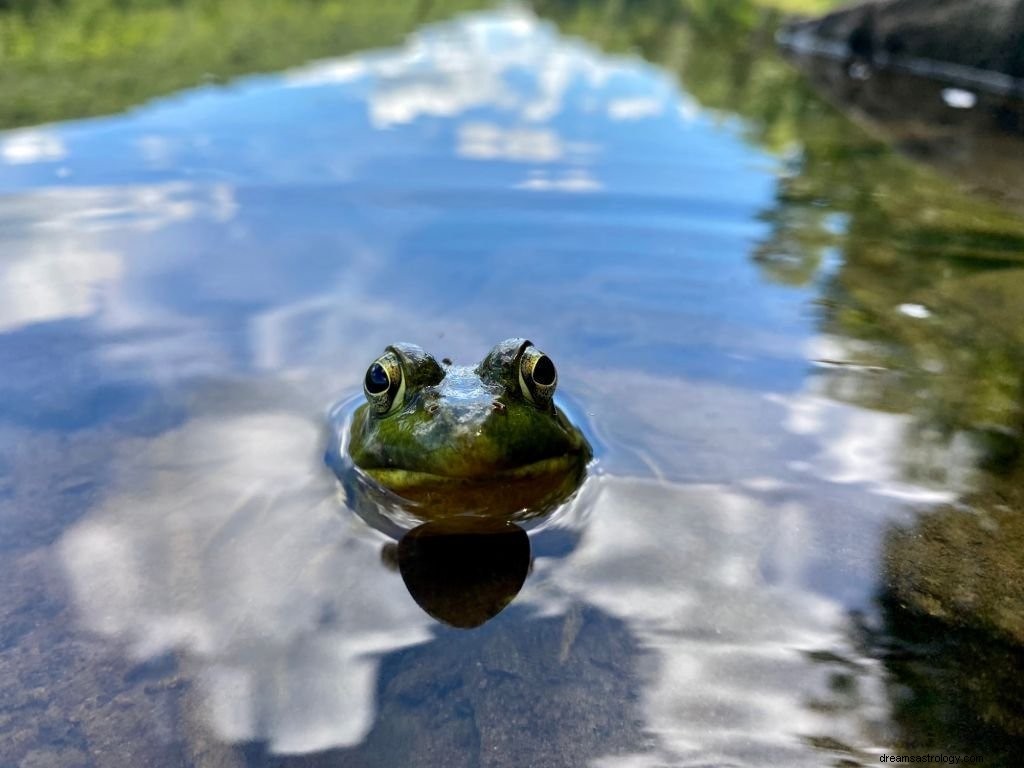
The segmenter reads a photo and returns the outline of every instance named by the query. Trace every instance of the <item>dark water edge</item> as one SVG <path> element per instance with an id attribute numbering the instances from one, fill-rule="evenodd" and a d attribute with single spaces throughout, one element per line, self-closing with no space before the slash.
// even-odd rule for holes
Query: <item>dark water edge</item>
<path id="1" fill-rule="evenodd" d="M 949 503 L 918 506 L 912 515 L 880 516 L 879 568 L 870 606 L 851 605 L 841 652 L 813 657 L 833 686 L 807 709 L 869 711 L 861 696 L 877 662 L 892 715 L 875 729 L 894 750 L 983 754 L 987 764 L 1012 764 L 1024 734 L 1020 643 L 1024 641 L 1021 546 L 1024 335 L 1024 230 L 1012 174 L 997 188 L 998 156 L 987 160 L 988 134 L 961 150 L 958 138 L 931 143 L 895 139 L 899 148 L 934 158 L 940 173 L 909 161 L 821 98 L 773 49 L 774 15 L 741 3 L 704 14 L 666 2 L 593 9 L 581 3 L 537 3 L 538 14 L 607 51 L 636 51 L 681 82 L 703 116 L 731 124 L 748 145 L 779 159 L 781 170 L 769 202 L 756 214 L 757 236 L 748 256 L 773 303 L 792 290 L 810 297 L 802 313 L 832 345 L 819 345 L 795 368 L 781 355 L 729 363 L 722 340 L 686 348 L 679 378 L 744 385 L 757 395 L 783 388 L 793 375 L 812 382 L 815 396 L 837 407 L 905 418 L 894 476 L 902 483 L 958 491 Z M 658 753 L 639 703 L 652 678 L 650 650 L 626 620 L 576 594 L 580 603 L 553 617 L 515 606 L 473 636 L 433 628 L 420 644 L 385 653 L 373 687 L 378 705 L 366 737 L 357 747 L 282 757 L 264 740 L 229 746 L 211 733 L 200 682 L 209 672 L 186 650 L 144 651 L 77 630 L 81 619 L 54 547 L 70 528 L 101 506 L 130 454 L 145 455 L 151 439 L 183 427 L 195 418 L 197 400 L 209 413 L 242 415 L 291 405 L 314 425 L 335 384 L 257 386 L 215 367 L 200 384 L 151 386 L 90 357 L 94 330 L 69 319 L 29 326 L 4 338 L 0 494 L 4 567 L 0 592 L 0 764 L 12 754 L 12 765 L 438 765 L 584 765 L 601 756 Z M 291 211 L 280 226 L 301 244 L 307 222 L 373 196 L 358 188 L 327 206 L 331 191 L 299 184 L 289 194 L 240 197 L 269 220 L 273 210 Z M 50 179 L 28 174 L 5 182 L 4 223 L 45 220 L 37 204 L 65 211 L 85 206 L 74 190 L 53 196 Z M 395 42 L 426 20 L 463 10 L 429 3 L 395 21 L 387 4 L 352 44 L 324 41 L 323 56 Z M 590 224 L 617 210 L 628 225 L 680 215 L 664 198 L 608 194 L 601 202 L 560 206 L 561 214 Z M 176 73 L 145 95 L 132 91 L 64 114 L 22 99 L 9 124 L 116 109 L 194 81 L 197 75 L 160 61 L 152 68 Z M 224 299 L 212 289 L 206 299 L 175 299 L 231 339 L 230 321 L 252 298 Z M 658 351 L 624 343 L 611 326 L 569 337 L 580 346 L 611 344 L 633 369 L 647 370 Z M 822 759 L 839 764 L 878 762 L 864 748 L 876 742 L 826 734 L 815 743 Z M 693 441 L 682 480 L 707 482 L 733 458 Z M 586 402 L 610 406 L 617 398 L 594 394 L 605 359 L 595 355 L 576 364 Z M 288 284 L 284 266 L 263 298 L 270 305 L 313 292 L 309 286 Z M 613 319 L 625 324 L 660 312 L 659 294 L 649 291 Z M 208 254 L 227 247 L 215 224 L 206 223 L 184 237 Z M 695 220 L 724 219 L 723 229 L 751 224 L 730 208 L 702 208 L 696 192 Z M 560 233 L 537 224 L 544 216 L 529 209 L 519 221 L 488 213 L 492 223 L 540 228 L 548 244 Z M 851 524 L 819 547 L 841 551 L 870 536 Z M 689 288 L 668 259 L 639 267 L 655 277 L 673 274 L 684 295 Z M 400 205 L 382 191 L 384 207 L 447 207 L 403 191 Z M 692 526 L 715 530 L 709 541 L 746 541 L 696 514 Z M 770 746 L 752 739 L 747 759 L 783 762 Z M 841 580 L 837 560 L 818 563 L 814 582 Z M 665 445 L 629 431 L 619 433 L 657 457 Z M 742 711 L 723 703 L 708 722 L 742 721 Z M 875 502 L 853 491 L 834 506 L 842 512 Z M 240 71 L 190 53 L 184 57 L 222 75 Z M 320 56 L 322 49 L 296 35 L 296 56 Z M 452 227 L 438 229 L 431 247 L 452 248 Z M 486 287 L 489 271 L 472 268 L 461 279 Z M 889 91 L 882 76 L 867 86 L 868 102 Z M 374 233 L 387 225 L 371 216 L 350 228 Z M 821 516 L 828 489 L 807 481 Z M 137 518 L 158 525 L 143 491 Z M 731 308 L 713 303 L 700 318 L 708 324 Z M 441 202 L 458 211 L 473 194 L 452 194 Z M 237 65 L 262 70 L 286 65 L 284 58 Z M 652 509 L 682 502 L 671 497 L 633 502 Z M 689 435 L 715 433 L 709 424 L 686 423 Z M 339 626 L 327 606 L 318 621 L 328 629 Z M 495 196 L 494 208 L 511 211 L 514 199 Z M 870 113 L 861 100 L 837 105 Z M 656 321 L 647 321 L 639 333 L 654 337 Z M 786 560 L 760 564 L 768 576 Z M 973 179 L 964 169 L 996 168 Z M 71 388 L 54 388 L 51 377 L 71 381 Z M 861 619 L 861 611 L 878 614 L 881 624 Z M 255 714 L 256 723 L 274 721 L 269 711 Z M 630 488 L 625 499 L 644 500 L 641 490 Z M 243 37 L 238 50 L 262 49 Z M 470 202 L 463 224 L 480 214 Z M 498 258 L 484 266 L 505 275 Z M 666 306 L 681 299 L 667 287 Z M 190 280 L 204 269 L 185 266 Z M 762 457 L 752 467 L 775 467 Z"/>

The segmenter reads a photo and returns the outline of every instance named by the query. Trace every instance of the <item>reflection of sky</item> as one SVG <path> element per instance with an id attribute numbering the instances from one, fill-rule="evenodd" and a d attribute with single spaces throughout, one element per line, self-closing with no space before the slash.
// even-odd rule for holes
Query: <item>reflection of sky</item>
<path id="1" fill-rule="evenodd" d="M 123 640 L 141 660 L 182 648 L 198 666 L 210 724 L 226 740 L 265 740 L 272 751 L 295 753 L 358 745 L 372 727 L 378 707 L 376 682 L 380 661 L 409 646 L 443 642 L 395 575 L 379 565 L 382 537 L 367 531 L 355 516 L 342 516 L 316 457 L 320 430 L 293 389 L 256 386 L 236 389 L 236 403 L 227 411 L 214 395 L 194 397 L 190 422 L 152 439 L 127 442 L 119 461 L 129 482 L 62 537 L 60 552 L 87 628 Z M 813 511 L 815 495 L 757 481 L 735 489 L 713 484 L 682 485 L 603 475 L 586 492 L 590 518 L 578 547 L 565 558 L 540 557 L 520 602 L 533 616 L 515 621 L 564 616 L 570 634 L 574 603 L 587 603 L 626 625 L 647 652 L 643 658 L 614 661 L 640 678 L 645 727 L 658 738 L 647 765 L 702 755 L 730 763 L 771 754 L 773 762 L 816 765 L 820 756 L 806 749 L 800 738 L 827 737 L 851 744 L 874 743 L 885 706 L 876 665 L 861 659 L 849 693 L 839 697 L 828 685 L 857 655 L 845 633 L 848 609 L 865 597 L 856 587 L 871 579 L 873 536 L 854 536 L 854 526 L 874 527 L 893 511 L 865 505 L 853 494 L 826 490 L 834 507 Z M 527 672 L 516 695 L 546 695 Z M 837 553 L 828 544 L 837 539 L 847 542 Z M 263 403 L 255 413 L 237 403 Z M 571 634 L 560 653 L 573 653 Z M 497 632 L 517 632 L 499 620 Z M 827 650 L 834 662 L 813 659 Z"/>
<path id="2" fill-rule="evenodd" d="M 856 653 L 847 637 L 847 605 L 836 599 L 850 580 L 862 582 L 872 571 L 871 540 L 863 537 L 841 553 L 826 551 L 825 540 L 844 540 L 843 524 L 823 518 L 839 510 L 813 510 L 795 495 L 712 485 L 678 485 L 601 477 L 593 514 L 579 547 L 564 563 L 538 562 L 531 595 L 543 612 L 574 596 L 627 621 L 645 648 L 655 650 L 645 681 L 643 706 L 649 728 L 658 735 L 664 752 L 637 763 L 645 766 L 698 760 L 706 764 L 822 764 L 822 755 L 806 752 L 801 740 L 827 736 L 846 745 L 874 744 L 883 737 L 876 729 L 886 710 L 878 665 L 863 660 L 846 697 L 829 688 L 832 679 Z M 815 662 L 811 656 L 827 650 L 836 657 L 829 663 Z M 851 499 L 835 494 L 834 502 L 849 504 Z M 867 525 L 878 509 L 860 519 Z"/>
<path id="3" fill-rule="evenodd" d="M 129 640 L 132 655 L 144 659 L 180 648 L 201 661 L 200 672 L 215 733 L 225 740 L 238 741 L 266 738 L 277 751 L 302 752 L 359 742 L 371 724 L 377 652 L 427 640 L 429 619 L 407 599 L 400 578 L 379 568 L 379 542 L 350 535 L 353 522 L 341 518 L 316 454 L 320 427 L 313 421 L 284 410 L 237 417 L 195 417 L 184 430 L 171 430 L 145 447 L 143 472 L 158 464 L 162 469 L 146 479 L 146 504 L 137 505 L 137 488 L 114 498 L 90 520 L 73 529 L 60 545 L 88 629 Z M 133 450 L 120 457 L 123 466 L 131 466 Z"/>
<path id="4" fill-rule="evenodd" d="M 517 10 L 422 29 L 404 47 L 317 63 L 280 77 L 260 77 L 172 97 L 126 115 L 0 135 L 19 161 L 0 165 L 0 189 L 61 186 L 14 198 L 11 258 L 26 263 L 33 253 L 67 253 L 79 270 L 18 267 L 27 277 L 8 282 L 0 316 L 7 329 L 61 316 L 82 317 L 109 372 L 170 379 L 235 370 L 325 367 L 354 382 L 364 359 L 395 338 L 444 343 L 438 354 L 479 356 L 496 338 L 527 333 L 582 371 L 621 366 L 671 381 L 680 373 L 742 389 L 793 389 L 802 377 L 797 339 L 807 332 L 797 294 L 764 284 L 746 256 L 763 232 L 757 213 L 771 196 L 773 181 L 765 159 L 701 112 L 667 75 L 636 59 L 605 57 Z M 33 314 L 18 308 L 36 274 L 47 276 L 33 290 L 53 293 Z"/>
<path id="5" fill-rule="evenodd" d="M 356 390 L 366 364 L 389 342 L 408 339 L 465 364 L 508 335 L 527 335 L 550 352 L 602 444 L 600 492 L 579 547 L 560 560 L 541 560 L 521 599 L 537 615 L 556 614 L 578 600 L 622 621 L 652 655 L 642 709 L 668 760 L 701 753 L 714 763 L 816 762 L 802 738 L 822 734 L 862 742 L 879 710 L 876 669 L 865 664 L 863 699 L 831 718 L 812 708 L 830 673 L 804 657 L 822 648 L 848 656 L 845 612 L 870 609 L 878 530 L 913 490 L 896 484 L 900 418 L 820 401 L 804 352 L 814 333 L 806 291 L 765 284 L 749 256 L 766 231 L 758 216 L 774 200 L 773 162 L 703 113 L 667 75 L 635 59 L 606 56 L 517 10 L 471 16 L 420 31 L 402 46 L 166 98 L 126 115 L 0 134 L 0 419 L 26 429 L 79 429 L 135 407 L 124 391 L 157 393 L 165 408 L 136 415 L 150 426 L 119 452 L 121 481 L 58 545 L 87 628 L 126 641 L 140 658 L 178 647 L 197 662 L 215 732 L 228 739 L 266 738 L 274 749 L 295 752 L 359 743 L 375 716 L 374 681 L 380 658 L 431 639 L 430 625 L 394 576 L 378 566 L 374 538 L 337 513 L 323 484 L 315 417 L 336 393 Z"/>
<path id="6" fill-rule="evenodd" d="M 280 78 L 255 77 L 223 88 L 209 87 L 159 101 L 126 117 L 107 118 L 0 135 L 0 189 L 53 184 L 116 184 L 181 180 L 242 184 L 347 182 L 405 190 L 536 188 L 535 173 L 544 169 L 561 190 L 612 187 L 619 192 L 675 195 L 699 187 L 701 199 L 734 202 L 764 200 L 770 179 L 743 167 L 756 159 L 738 142 L 724 141 L 666 74 L 637 60 L 604 58 L 583 43 L 569 42 L 525 12 L 509 11 L 456 24 L 427 27 L 401 48 L 315 64 Z M 684 151 L 682 158 L 657 150 L 658 145 Z M 643 123 L 643 144 L 637 145 L 636 123 Z M 723 163 L 733 169 L 727 176 L 717 172 Z M 583 178 L 590 186 L 564 183 Z"/>

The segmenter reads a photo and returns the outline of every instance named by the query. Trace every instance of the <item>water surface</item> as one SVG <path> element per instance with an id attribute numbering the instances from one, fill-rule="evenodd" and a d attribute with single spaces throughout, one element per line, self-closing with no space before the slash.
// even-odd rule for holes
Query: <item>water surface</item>
<path id="1" fill-rule="evenodd" d="M 0 133 L 0 521 L 3 525 L 0 750 L 3 765 L 387 765 L 588 766 L 877 764 L 879 754 L 918 750 L 1009 756 L 1024 730 L 1019 684 L 1022 605 L 1018 554 L 1001 542 L 1018 537 L 1024 219 L 894 154 L 820 101 L 768 47 L 736 37 L 746 59 L 677 20 L 631 55 L 607 51 L 586 20 L 541 3 L 533 10 L 482 10 L 420 27 L 403 43 L 174 94 L 121 114 Z M 421 610 L 386 560 L 390 539 L 347 509 L 324 459 L 331 404 L 358 392 L 366 366 L 390 343 L 404 339 L 468 365 L 506 336 L 531 337 L 559 366 L 560 385 L 599 448 L 596 468 L 568 511 L 533 533 L 532 569 L 514 603 L 477 630 L 447 628 Z"/>

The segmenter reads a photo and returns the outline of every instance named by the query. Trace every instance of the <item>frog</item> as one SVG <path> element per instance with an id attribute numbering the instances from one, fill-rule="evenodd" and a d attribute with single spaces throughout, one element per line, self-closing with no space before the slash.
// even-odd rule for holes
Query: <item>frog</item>
<path id="1" fill-rule="evenodd" d="M 509 338 L 497 344 L 474 366 L 453 365 L 446 357 L 441 362 L 414 343 L 393 343 L 369 365 L 363 378 L 364 402 L 354 411 L 349 428 L 348 452 L 355 467 L 378 485 L 410 504 L 414 513 L 427 520 L 460 514 L 514 517 L 542 513 L 563 502 L 580 486 L 594 453 L 584 434 L 554 400 L 559 375 L 552 359 L 526 338 Z"/>

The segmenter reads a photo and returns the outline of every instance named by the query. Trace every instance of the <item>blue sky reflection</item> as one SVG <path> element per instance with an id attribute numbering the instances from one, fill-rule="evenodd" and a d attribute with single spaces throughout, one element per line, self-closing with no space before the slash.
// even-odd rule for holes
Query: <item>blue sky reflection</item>
<path id="1" fill-rule="evenodd" d="M 157 394 L 150 431 L 115 438 L 119 480 L 61 536 L 58 549 L 86 628 L 146 658 L 174 649 L 185 650 L 203 684 L 210 727 L 223 740 L 262 740 L 283 754 L 360 745 L 383 706 L 374 699 L 378 662 L 412 645 L 439 644 L 437 631 L 379 562 L 380 539 L 338 510 L 318 456 L 321 414 L 334 397 L 357 391 L 366 365 L 386 344 L 405 339 L 468 364 L 505 336 L 531 336 L 560 366 L 561 380 L 601 440 L 600 473 L 585 498 L 593 507 L 572 553 L 539 561 L 518 602 L 526 608 L 495 631 L 528 632 L 531 619 L 563 615 L 582 602 L 622 622 L 646 654 L 637 664 L 645 726 L 658 743 L 631 756 L 638 767 L 688 759 L 751 765 L 821 763 L 807 737 L 824 735 L 865 746 L 885 741 L 881 671 L 870 659 L 858 667 L 855 701 L 815 709 L 835 670 L 807 658 L 815 650 L 853 658 L 849 611 L 871 611 L 879 531 L 913 504 L 945 497 L 899 482 L 901 417 L 822 400 L 809 362 L 822 345 L 810 306 L 816 289 L 769 285 L 749 257 L 767 228 L 758 215 L 773 202 L 778 162 L 743 141 L 737 128 L 704 112 L 667 74 L 637 59 L 608 56 L 515 9 L 469 16 L 423 29 L 401 46 L 179 94 L 120 116 L 0 133 L 0 360 L 17 361 L 21 375 L 0 374 L 0 417 L 22 443 L 55 424 L 68 432 L 90 426 L 66 416 L 123 385 Z M 837 449 L 880 434 L 875 455 Z M 52 356 L 72 338 L 75 355 Z"/>

